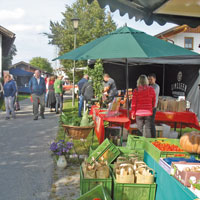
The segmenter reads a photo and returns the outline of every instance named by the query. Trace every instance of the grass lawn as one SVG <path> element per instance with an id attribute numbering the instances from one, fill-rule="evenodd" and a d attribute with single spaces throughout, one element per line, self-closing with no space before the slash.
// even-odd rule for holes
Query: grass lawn
<path id="1" fill-rule="evenodd" d="M 30 98 L 30 94 L 18 94 L 18 100 L 20 101 L 25 99 Z"/>
<path id="2" fill-rule="evenodd" d="M 79 155 L 88 155 L 89 149 L 90 145 L 91 147 L 93 131 L 92 130 L 86 140 L 87 141 L 73 140 L 73 141 L 75 148 Z M 63 107 L 63 111 L 66 115 L 72 111 L 77 111 L 77 117 L 78 115 L 78 101 L 75 101 L 75 106 L 76 107 L 72 108 L 72 104 L 71 100 L 68 100 L 64 102 Z M 59 128 L 58 135 L 57 133 L 56 141 L 61 140 L 69 141 L 70 139 L 65 133 L 63 128 L 60 122 Z M 99 144 L 95 132 L 94 135 L 93 145 L 92 145 L 94 148 L 98 146 Z M 70 154 L 74 154 L 75 153 L 73 149 L 70 152 Z"/>

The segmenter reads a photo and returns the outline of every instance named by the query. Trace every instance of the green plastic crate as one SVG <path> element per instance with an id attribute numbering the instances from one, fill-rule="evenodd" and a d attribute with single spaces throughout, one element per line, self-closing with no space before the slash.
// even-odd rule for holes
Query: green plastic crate
<path id="1" fill-rule="evenodd" d="M 120 152 L 118 148 L 111 142 L 107 139 L 105 139 L 103 143 L 97 147 L 98 148 L 94 150 L 89 156 L 87 160 L 87 163 L 88 161 L 91 165 L 93 162 L 92 157 L 94 157 L 94 159 L 98 161 L 103 155 L 104 159 L 104 160 L 108 162 L 108 164 L 111 164 L 113 160 L 114 161 L 120 154 Z"/>
<path id="2" fill-rule="evenodd" d="M 173 157 L 174 157 L 179 154 L 184 154 L 185 156 L 183 157 L 189 157 L 192 155 L 186 152 L 180 152 L 166 151 L 162 151 L 160 150 L 151 143 L 151 142 L 156 141 L 161 141 L 172 144 L 176 145 L 180 147 L 180 144 L 179 139 L 165 139 L 161 138 L 163 139 L 155 138 L 146 138 L 145 143 L 145 150 L 152 158 L 158 162 L 159 162 L 160 158 Z"/>
<path id="3" fill-rule="evenodd" d="M 83 174 L 82 167 L 80 167 L 80 191 L 81 195 L 82 195 L 89 191 L 93 188 L 97 186 L 98 185 L 102 185 L 107 192 L 111 197 L 112 194 L 112 173 L 110 169 L 110 177 L 106 179 L 92 179 L 84 178 Z"/>
<path id="4" fill-rule="evenodd" d="M 145 140 L 146 138 L 144 137 L 132 135 L 128 135 L 127 146 L 129 149 L 144 149 L 145 144 Z"/>
<path id="5" fill-rule="evenodd" d="M 102 185 L 99 185 L 97 186 L 91 190 L 84 194 L 80 197 L 77 199 L 75 200 L 90 200 L 90 199 L 92 200 L 94 198 L 100 198 L 102 200 L 112 200 L 110 196 L 109 195 L 106 190 L 105 191 Z"/>
<path id="6" fill-rule="evenodd" d="M 144 150 L 142 149 L 130 149 L 127 147 L 118 147 L 118 148 L 120 152 L 120 156 L 125 156 L 125 157 L 129 155 L 130 154 L 137 154 L 139 156 L 140 160 L 143 160 L 144 158 Z"/>
<path id="7" fill-rule="evenodd" d="M 113 190 L 113 199 L 116 200 L 153 200 L 155 199 L 156 189 L 156 184 L 134 184 L 118 183 L 116 182 L 116 178 L 113 172 L 112 173 L 114 185 Z M 111 169 L 113 166 L 114 165 L 111 165 Z"/>

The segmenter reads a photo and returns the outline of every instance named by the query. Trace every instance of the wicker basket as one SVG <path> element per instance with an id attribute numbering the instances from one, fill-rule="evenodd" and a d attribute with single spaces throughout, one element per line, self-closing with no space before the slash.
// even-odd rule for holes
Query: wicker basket
<path id="1" fill-rule="evenodd" d="M 65 130 L 66 133 L 67 131 L 68 136 L 74 139 L 86 139 L 88 136 L 90 132 L 94 127 L 95 126 L 82 126 L 84 127 L 77 126 L 63 125 L 65 124 L 62 125 Z"/>

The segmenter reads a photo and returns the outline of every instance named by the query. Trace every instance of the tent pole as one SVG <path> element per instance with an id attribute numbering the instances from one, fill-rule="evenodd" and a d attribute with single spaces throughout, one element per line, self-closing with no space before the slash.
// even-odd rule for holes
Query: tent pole
<path id="1" fill-rule="evenodd" d="M 165 84 L 165 63 L 163 66 L 163 81 L 162 92 L 162 96 L 164 96 L 164 92 Z"/>
<path id="2" fill-rule="evenodd" d="M 126 80 L 125 78 L 126 82 L 126 86 L 127 98 L 126 102 L 127 104 L 127 116 L 129 119 L 129 98 L 128 94 L 129 84 L 128 68 L 128 59 L 127 58 L 125 59 L 126 65 L 126 78 L 125 76 Z"/>

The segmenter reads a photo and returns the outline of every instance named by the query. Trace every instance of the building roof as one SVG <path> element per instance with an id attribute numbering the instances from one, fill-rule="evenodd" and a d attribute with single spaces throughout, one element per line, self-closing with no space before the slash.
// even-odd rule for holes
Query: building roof
<path id="1" fill-rule="evenodd" d="M 162 25 L 163 25 L 167 22 L 176 24 L 180 25 L 187 24 L 192 27 L 196 27 L 196 26 L 200 25 L 200 7 L 199 0 L 97 0 L 101 8 L 105 8 L 108 4 L 111 12 L 116 12 L 114 11 L 119 10 L 119 14 L 123 17 L 127 12 L 130 19 L 134 17 L 136 21 L 140 20 L 144 20 L 147 25 L 151 25 L 154 21 Z M 95 0 L 87 0 L 89 4 Z"/>
<path id="2" fill-rule="evenodd" d="M 160 39 L 167 38 L 173 36 L 182 32 L 198 33 L 200 33 L 200 26 L 196 27 L 197 28 L 192 28 L 187 25 L 183 25 L 181 26 L 176 26 L 160 33 L 155 35 L 155 37 L 160 38 Z"/>
<path id="3" fill-rule="evenodd" d="M 26 62 L 22 61 L 21 61 L 17 63 L 16 63 L 9 68 L 16 68 L 17 66 L 22 64 L 27 66 L 28 67 L 32 68 L 36 70 L 40 70 L 41 72 L 45 72 L 45 71 L 40 69 L 40 68 L 33 66 Z"/>
<path id="4" fill-rule="evenodd" d="M 15 39 L 15 34 L 7 29 L 0 25 L 0 33 L 2 36 L 2 52 L 3 56 L 7 56 L 12 45 Z"/>

